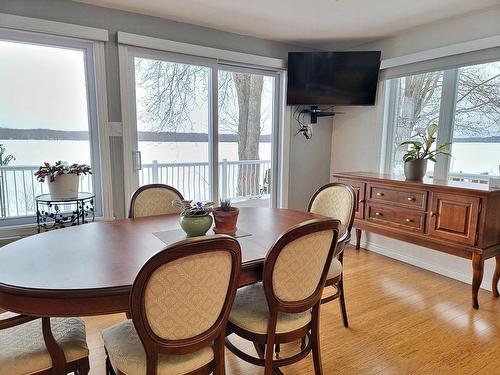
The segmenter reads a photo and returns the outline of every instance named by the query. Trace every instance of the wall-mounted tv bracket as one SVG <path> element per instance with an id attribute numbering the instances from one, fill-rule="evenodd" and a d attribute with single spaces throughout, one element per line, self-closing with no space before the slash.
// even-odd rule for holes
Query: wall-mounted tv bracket
<path id="1" fill-rule="evenodd" d="M 336 113 L 332 111 L 324 111 L 317 107 L 319 106 L 312 106 L 309 108 L 304 109 L 300 112 L 302 113 L 306 113 L 310 114 L 310 120 L 311 124 L 316 124 L 317 122 L 317 118 L 320 117 L 327 117 L 334 116 Z"/>

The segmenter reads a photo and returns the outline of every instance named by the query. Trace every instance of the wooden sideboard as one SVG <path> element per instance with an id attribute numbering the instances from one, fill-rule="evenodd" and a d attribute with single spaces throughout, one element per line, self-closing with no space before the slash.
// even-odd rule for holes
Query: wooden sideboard
<path id="1" fill-rule="evenodd" d="M 492 286 L 494 296 L 498 298 L 498 283 L 500 276 L 500 190 L 489 190 L 487 186 L 472 184 L 461 184 L 448 181 L 427 180 L 423 182 L 407 181 L 403 178 L 383 174 L 355 172 L 333 174 L 333 180 L 351 185 L 357 193 L 357 203 L 354 224 L 356 231 L 356 248 L 359 249 L 362 230 L 375 233 L 472 260 L 473 275 L 472 284 L 472 300 L 474 308 L 479 308 L 478 293 L 483 277 L 484 261 L 489 258 L 496 257 L 496 265 Z"/>

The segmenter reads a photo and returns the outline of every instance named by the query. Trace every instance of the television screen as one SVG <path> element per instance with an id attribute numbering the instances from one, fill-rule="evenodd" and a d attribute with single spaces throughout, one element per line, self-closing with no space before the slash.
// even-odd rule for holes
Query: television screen
<path id="1" fill-rule="evenodd" d="M 288 54 L 288 68 L 287 105 L 374 105 L 375 101 L 380 63 L 381 51 L 364 51 L 360 52 L 292 52 Z"/>

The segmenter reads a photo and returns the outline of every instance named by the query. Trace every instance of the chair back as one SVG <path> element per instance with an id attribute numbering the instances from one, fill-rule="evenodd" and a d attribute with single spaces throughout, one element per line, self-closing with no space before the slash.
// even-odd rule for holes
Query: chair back
<path id="1" fill-rule="evenodd" d="M 292 313 L 302 312 L 311 308 L 320 300 L 328 271 L 336 248 L 340 222 L 335 219 L 315 219 L 297 225 L 286 232 L 280 237 L 267 254 L 264 265 L 263 284 L 270 311 L 274 310 Z"/>
<path id="2" fill-rule="evenodd" d="M 200 239 L 192 238 L 173 244 L 151 258 L 141 269 L 133 285 L 130 300 L 130 308 L 134 325 L 143 344 L 148 357 L 152 359 L 154 369 L 158 353 L 177 354 L 185 354 L 193 352 L 209 345 L 216 339 L 224 335 L 228 318 L 236 292 L 241 264 L 241 251 L 238 242 L 229 236 L 217 235 Z"/>
<path id="3" fill-rule="evenodd" d="M 356 194 L 352 187 L 346 184 L 340 183 L 330 183 L 320 188 L 312 197 L 309 203 L 308 210 L 310 212 L 340 220 L 339 237 L 339 242 L 343 242 L 350 234 L 353 224 L 356 205 Z"/>
<path id="4" fill-rule="evenodd" d="M 182 200 L 184 199 L 181 193 L 171 186 L 163 184 L 149 184 L 141 187 L 136 190 L 131 197 L 129 213 L 129 218 L 152 216 L 178 213 L 182 212 L 182 208 L 176 207 L 172 207 L 172 201 L 177 199 Z"/>

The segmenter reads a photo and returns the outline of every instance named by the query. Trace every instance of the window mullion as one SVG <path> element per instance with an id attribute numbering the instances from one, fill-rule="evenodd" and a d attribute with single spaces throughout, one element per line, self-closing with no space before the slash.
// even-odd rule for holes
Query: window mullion
<path id="1" fill-rule="evenodd" d="M 210 113 L 209 118 L 209 163 L 210 181 L 209 185 L 211 189 L 210 199 L 215 202 L 219 202 L 219 190 L 218 145 L 218 70 L 218 66 L 214 65 L 211 70 L 209 96 L 209 109 Z"/>
<path id="2" fill-rule="evenodd" d="M 453 128 L 455 113 L 457 89 L 458 77 L 458 69 L 444 70 L 443 77 L 443 84 L 441 96 L 439 122 L 439 129 L 437 137 L 436 146 L 448 142 L 452 142 L 453 134 Z M 434 170 L 434 178 L 446 180 L 448 178 L 448 174 L 450 161 L 446 155 L 437 155 L 436 159 L 437 161 Z"/>

